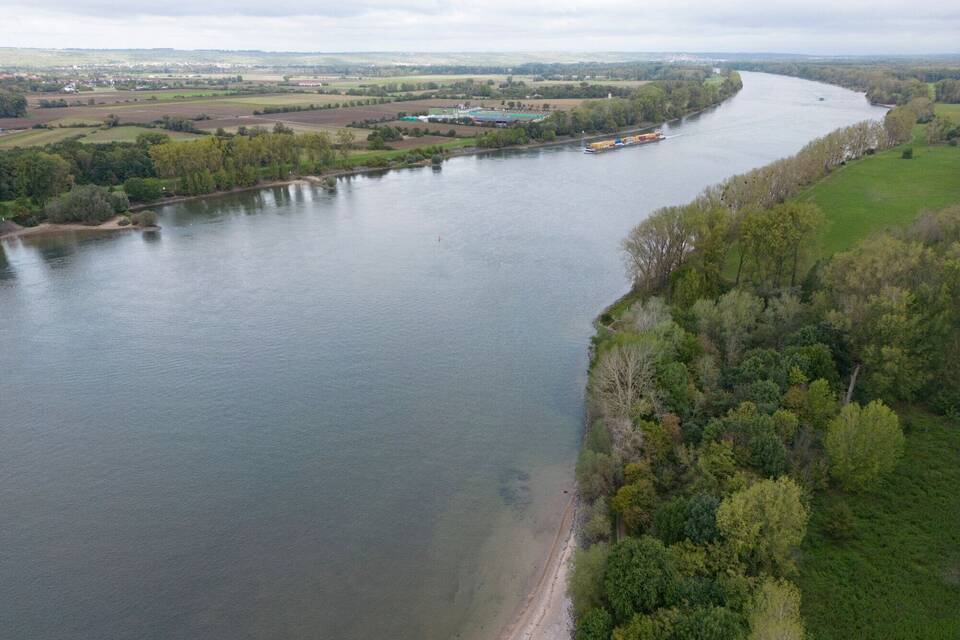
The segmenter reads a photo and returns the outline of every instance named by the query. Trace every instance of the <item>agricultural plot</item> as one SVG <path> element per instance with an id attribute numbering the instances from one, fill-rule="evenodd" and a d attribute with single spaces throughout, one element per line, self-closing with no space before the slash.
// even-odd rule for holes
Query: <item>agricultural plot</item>
<path id="1" fill-rule="evenodd" d="M 135 142 L 137 137 L 143 133 L 161 133 L 167 135 L 174 140 L 190 140 L 202 137 L 196 134 L 159 129 L 133 126 L 123 126 L 119 127 L 94 129 L 80 139 L 80 142 L 94 144 L 99 143 L 122 142 Z"/>
<path id="2" fill-rule="evenodd" d="M 83 128 L 57 128 L 55 129 L 31 129 L 0 135 L 0 148 L 27 147 L 44 145 L 59 142 L 75 137 L 82 137 L 92 130 Z"/>
<path id="3" fill-rule="evenodd" d="M 79 127 L 44 129 L 33 129 L 0 135 L 0 148 L 25 147 L 41 146 L 75 138 L 81 143 L 98 144 L 114 142 L 134 142 L 140 134 L 149 132 L 156 133 L 162 133 L 175 140 L 187 140 L 200 138 L 200 135 L 183 132 L 178 132 L 152 128 L 132 126 L 123 126 L 111 128 L 87 128 Z"/>
<path id="4" fill-rule="evenodd" d="M 421 130 L 425 132 L 434 132 L 438 131 L 445 134 L 451 130 L 455 131 L 458 137 L 470 137 L 476 135 L 481 132 L 481 128 L 469 125 L 441 123 L 427 123 L 415 121 L 406 121 L 397 120 L 384 123 L 392 127 L 404 128 L 410 130 Z"/>

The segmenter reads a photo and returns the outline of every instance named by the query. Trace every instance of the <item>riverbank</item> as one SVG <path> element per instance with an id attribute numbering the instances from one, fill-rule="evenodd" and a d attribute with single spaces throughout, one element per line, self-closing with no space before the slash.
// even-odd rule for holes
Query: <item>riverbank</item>
<path id="1" fill-rule="evenodd" d="M 325 179 L 384 173 L 395 170 L 431 166 L 431 161 L 426 160 L 419 163 L 393 167 L 362 167 L 326 172 L 315 175 L 298 175 L 288 179 L 263 182 L 248 186 L 202 194 L 185 196 L 175 196 L 154 202 L 137 204 L 130 207 L 128 211 L 135 212 L 180 203 L 210 199 L 265 189 L 282 187 L 298 184 L 308 184 L 321 187 Z M 690 113 L 680 118 L 657 124 L 644 124 L 610 133 L 587 136 L 499 148 L 466 147 L 450 151 L 445 159 L 459 157 L 483 155 L 506 151 L 522 151 L 573 144 L 580 141 L 591 141 L 653 130 L 667 124 L 704 112 L 718 105 L 714 105 L 705 109 Z M 122 227 L 117 224 L 119 216 L 98 225 L 86 225 L 73 223 L 63 224 L 45 222 L 33 227 L 23 227 L 9 221 L 7 223 L 14 226 L 13 230 L 6 231 L 0 227 L 0 238 L 34 235 L 50 235 L 58 233 L 81 231 L 111 231 L 133 227 Z"/>
<path id="2" fill-rule="evenodd" d="M 60 233 L 75 232 L 105 232 L 131 230 L 157 229 L 157 226 L 143 228 L 132 224 L 120 225 L 120 221 L 123 216 L 117 215 L 98 225 L 87 225 L 79 223 L 56 223 L 44 222 L 32 227 L 23 227 L 11 221 L 3 221 L 0 225 L 0 238 L 16 238 L 55 235 Z"/>
<path id="3" fill-rule="evenodd" d="M 264 189 L 283 187 L 295 184 L 308 184 L 321 186 L 326 179 L 385 173 L 394 170 L 432 166 L 430 159 L 421 162 L 392 167 L 379 167 L 359 166 L 354 168 L 324 172 L 320 174 L 292 176 L 288 179 L 259 182 L 253 185 L 195 195 L 175 196 L 158 201 L 132 205 L 128 211 L 135 212 L 185 202 L 209 199 Z M 655 130 L 668 124 L 679 122 L 686 118 L 707 112 L 724 103 L 721 102 L 660 123 L 644 123 L 609 133 L 601 133 L 577 137 L 569 136 L 546 142 L 536 142 L 499 148 L 463 147 L 450 150 L 445 155 L 445 159 L 483 155 L 508 151 L 523 151 L 582 143 Z M 13 231 L 6 231 L 0 226 L 0 238 L 30 235 L 45 235 L 82 230 L 111 231 L 124 228 L 116 224 L 117 217 L 99 225 L 60 224 L 43 222 L 35 227 L 22 227 L 17 224 Z"/>
<path id="4" fill-rule="evenodd" d="M 537 583 L 525 600 L 511 623 L 497 636 L 497 640 L 551 640 L 568 637 L 572 629 L 572 619 L 570 611 L 570 602 L 566 592 L 571 557 L 577 546 L 575 521 L 577 499 L 573 496 L 568 502 L 545 564 Z"/>

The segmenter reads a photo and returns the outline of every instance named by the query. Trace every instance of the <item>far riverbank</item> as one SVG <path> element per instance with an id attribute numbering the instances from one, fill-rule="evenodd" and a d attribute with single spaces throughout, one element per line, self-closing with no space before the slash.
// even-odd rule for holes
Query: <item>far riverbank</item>
<path id="1" fill-rule="evenodd" d="M 330 171 L 312 175 L 296 175 L 287 179 L 262 182 L 253 185 L 195 195 L 174 196 L 157 201 L 132 205 L 129 209 L 130 213 L 174 204 L 211 199 L 248 192 L 300 184 L 322 186 L 325 179 L 380 174 L 398 170 L 428 167 L 432 165 L 430 159 L 421 162 L 392 167 L 376 167 L 360 166 L 350 169 Z M 612 132 L 579 137 L 567 137 L 548 142 L 537 142 L 500 148 L 463 147 L 445 153 L 445 160 L 459 157 L 483 155 L 509 151 L 527 151 L 536 149 L 574 144 L 578 142 L 588 142 L 637 133 L 652 131 L 668 124 L 679 122 L 688 117 L 709 111 L 719 105 L 712 106 L 660 124 L 644 124 Z M 77 223 L 59 223 L 44 222 L 32 227 L 24 227 L 10 221 L 0 228 L 0 239 L 85 231 L 115 231 L 139 227 L 118 225 L 119 215 L 98 225 L 88 225 Z"/>

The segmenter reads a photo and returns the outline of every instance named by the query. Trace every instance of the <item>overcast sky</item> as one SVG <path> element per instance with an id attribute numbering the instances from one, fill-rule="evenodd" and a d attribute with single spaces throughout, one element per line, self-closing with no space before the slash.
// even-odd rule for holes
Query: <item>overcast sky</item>
<path id="1" fill-rule="evenodd" d="M 0 32 L 0 46 L 117 48 L 250 49 L 281 51 L 702 51 L 781 52 L 823 54 L 916 53 L 955 53 L 960 51 L 960 0 L 785 0 L 518 0 L 336 0 L 29 0 L 0 0 L 4 24 Z"/>

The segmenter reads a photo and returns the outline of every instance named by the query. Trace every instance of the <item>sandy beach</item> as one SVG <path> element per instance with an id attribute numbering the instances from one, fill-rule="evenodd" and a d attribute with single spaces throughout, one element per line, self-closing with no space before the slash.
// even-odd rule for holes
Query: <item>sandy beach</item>
<path id="1" fill-rule="evenodd" d="M 571 637 L 572 621 L 570 613 L 570 602 L 566 592 L 567 580 L 571 557 L 576 547 L 576 533 L 574 525 L 576 508 L 576 498 L 572 497 L 566 506 L 561 524 L 553 543 L 547 562 L 536 585 L 523 604 L 514 621 L 500 633 L 497 640 L 565 640 Z"/>
<path id="2" fill-rule="evenodd" d="M 88 225 L 76 223 L 68 223 L 60 224 L 44 222 L 32 227 L 22 227 L 8 220 L 0 230 L 0 238 L 7 238 L 49 235 L 67 232 L 91 232 L 114 231 L 144 228 L 133 225 L 120 226 L 119 221 L 121 216 L 116 216 L 98 225 Z"/>

